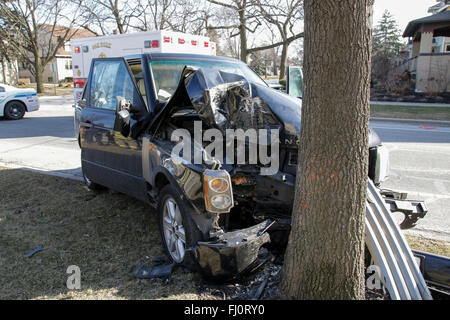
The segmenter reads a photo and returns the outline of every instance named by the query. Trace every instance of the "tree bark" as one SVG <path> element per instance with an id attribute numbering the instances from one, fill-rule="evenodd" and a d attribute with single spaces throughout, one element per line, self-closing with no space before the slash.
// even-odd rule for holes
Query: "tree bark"
<path id="1" fill-rule="evenodd" d="M 5 59 L 2 55 L 1 60 L 1 64 L 3 77 L 3 81 L 6 85 L 7 84 L 9 83 L 7 77 L 7 63 L 5 63 Z"/>
<path id="2" fill-rule="evenodd" d="M 286 64 L 288 48 L 290 44 L 289 42 L 283 44 L 282 49 L 280 65 L 280 79 L 284 79 L 286 75 Z"/>
<path id="3" fill-rule="evenodd" d="M 295 196 L 290 235 L 282 275 L 282 289 L 286 297 L 297 299 L 364 299 L 364 241 L 365 207 L 368 167 L 368 138 L 371 42 L 371 16 L 372 0 L 305 0 L 305 49 L 304 72 L 305 77 L 298 165 Z"/>
<path id="4" fill-rule="evenodd" d="M 36 92 L 39 93 L 43 93 L 44 91 L 43 81 L 42 77 L 43 69 L 41 62 L 41 59 L 39 55 L 39 50 L 37 50 L 37 52 L 33 54 L 35 54 L 33 67 L 34 67 L 36 82 Z"/>
<path id="5" fill-rule="evenodd" d="M 246 23 L 245 10 L 240 10 L 239 13 L 240 27 L 239 25 L 240 39 L 240 60 L 246 63 L 247 63 L 248 53 L 249 55 L 247 48 L 247 36 Z"/>

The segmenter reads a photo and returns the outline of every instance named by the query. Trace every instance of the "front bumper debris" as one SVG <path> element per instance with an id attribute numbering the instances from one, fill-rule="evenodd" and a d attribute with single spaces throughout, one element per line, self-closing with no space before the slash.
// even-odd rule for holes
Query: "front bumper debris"
<path id="1" fill-rule="evenodd" d="M 391 212 L 399 212 L 403 213 L 405 217 L 403 221 L 400 225 L 400 229 L 409 229 L 414 227 L 420 218 L 424 218 L 428 211 L 428 209 L 424 201 L 410 200 L 406 199 L 407 195 L 406 193 L 402 193 L 389 190 L 381 190 L 382 195 Z"/>
<path id="2" fill-rule="evenodd" d="M 194 252 L 200 271 L 205 278 L 215 281 L 224 281 L 231 280 L 249 269 L 258 258 L 258 253 L 262 245 L 270 242 L 270 237 L 267 231 L 273 223 L 269 219 L 263 222 L 248 228 L 226 233 L 224 233 L 218 241 L 199 242 Z"/>

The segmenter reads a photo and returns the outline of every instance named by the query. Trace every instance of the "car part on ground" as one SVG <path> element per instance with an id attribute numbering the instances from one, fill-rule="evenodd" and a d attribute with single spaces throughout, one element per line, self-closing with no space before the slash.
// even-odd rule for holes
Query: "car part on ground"
<path id="1" fill-rule="evenodd" d="M 267 231 L 273 223 L 268 220 L 252 227 L 225 233 L 215 241 L 198 242 L 195 252 L 196 259 L 201 273 L 206 278 L 215 281 L 226 281 L 237 277 L 249 269 L 258 258 L 258 254 L 262 246 L 270 242 L 270 237 Z"/>
<path id="2" fill-rule="evenodd" d="M 369 180 L 368 187 L 368 197 L 366 205 L 366 244 L 370 252 L 374 264 L 380 268 L 382 277 L 380 278 L 390 295 L 391 299 L 396 300 L 421 300 L 419 299 L 429 300 L 433 298 L 418 267 L 411 251 L 399 228 L 394 221 L 384 200 L 372 181 Z"/>
<path id="3" fill-rule="evenodd" d="M 170 277 L 176 265 L 176 264 L 172 262 L 173 263 L 151 266 L 151 267 L 143 265 L 139 265 L 133 270 L 132 275 L 137 278 L 142 279 L 146 279 L 161 278 L 170 279 Z"/>

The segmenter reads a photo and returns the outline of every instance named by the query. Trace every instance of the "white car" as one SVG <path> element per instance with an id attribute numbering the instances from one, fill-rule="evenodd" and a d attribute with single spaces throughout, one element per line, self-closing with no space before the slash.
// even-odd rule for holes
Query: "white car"
<path id="1" fill-rule="evenodd" d="M 6 119 L 15 120 L 21 119 L 24 116 L 25 112 L 29 112 L 38 110 L 40 106 L 40 103 L 35 90 L 26 88 L 17 88 L 7 85 L 0 83 L 0 117 L 5 117 Z"/>

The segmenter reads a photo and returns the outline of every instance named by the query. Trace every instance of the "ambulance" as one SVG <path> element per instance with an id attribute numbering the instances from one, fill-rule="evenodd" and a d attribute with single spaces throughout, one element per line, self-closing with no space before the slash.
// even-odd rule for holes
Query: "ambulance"
<path id="1" fill-rule="evenodd" d="M 216 55 L 216 44 L 207 37 L 196 35 L 167 31 L 150 31 L 127 34 L 123 34 L 93 37 L 76 39 L 71 40 L 73 74 L 74 94 L 75 104 L 80 98 L 89 73 L 92 59 L 97 58 L 121 57 L 135 54 L 152 53 L 180 53 L 193 54 Z"/>

